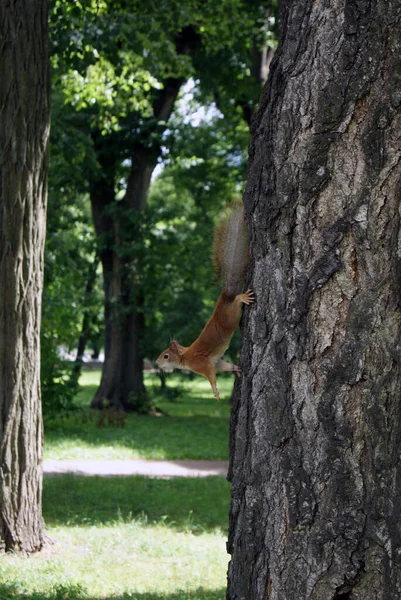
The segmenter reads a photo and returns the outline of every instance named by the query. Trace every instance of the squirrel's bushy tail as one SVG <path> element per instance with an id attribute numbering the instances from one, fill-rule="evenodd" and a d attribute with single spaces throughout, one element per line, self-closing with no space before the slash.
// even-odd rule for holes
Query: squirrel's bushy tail
<path id="1" fill-rule="evenodd" d="M 244 216 L 244 208 L 241 202 L 236 202 L 230 208 L 221 218 L 215 228 L 213 250 L 213 260 L 218 277 L 221 277 L 224 282 L 225 289 L 228 295 L 233 296 L 243 292 L 245 273 L 249 258 L 249 235 Z"/>

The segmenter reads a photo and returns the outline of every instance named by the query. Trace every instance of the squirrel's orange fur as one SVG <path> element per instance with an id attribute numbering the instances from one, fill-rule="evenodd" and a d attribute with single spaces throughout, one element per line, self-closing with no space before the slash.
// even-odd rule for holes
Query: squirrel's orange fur
<path id="1" fill-rule="evenodd" d="M 166 350 L 162 352 L 156 361 L 159 367 L 168 369 L 175 368 L 188 369 L 204 376 L 208 379 L 212 387 L 215 396 L 218 401 L 219 396 L 216 384 L 216 370 L 233 371 L 239 376 L 241 371 L 238 366 L 225 362 L 221 358 L 228 347 L 232 336 L 241 318 L 241 303 L 249 304 L 253 302 L 253 292 L 249 290 L 243 293 L 238 293 L 243 284 L 244 274 L 248 261 L 249 243 L 248 234 L 244 220 L 243 210 L 242 206 L 233 208 L 228 216 L 222 218 L 215 231 L 214 248 L 214 261 L 217 273 L 224 278 L 225 286 L 216 304 L 215 310 L 197 339 L 188 347 L 181 346 L 176 340 L 172 340 Z"/>

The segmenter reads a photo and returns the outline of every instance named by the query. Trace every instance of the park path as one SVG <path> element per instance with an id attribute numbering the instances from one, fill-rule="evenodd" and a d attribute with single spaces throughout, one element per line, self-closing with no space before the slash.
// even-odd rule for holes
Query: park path
<path id="1" fill-rule="evenodd" d="M 161 478 L 184 477 L 197 477 L 220 476 L 226 477 L 228 469 L 228 461 L 173 460 L 169 461 L 163 460 L 87 460 L 83 459 L 77 460 L 52 460 L 48 459 L 43 461 L 43 469 L 44 475 L 51 476 L 63 474 L 72 474 L 86 476 L 124 476 L 139 475 L 149 477 Z"/>

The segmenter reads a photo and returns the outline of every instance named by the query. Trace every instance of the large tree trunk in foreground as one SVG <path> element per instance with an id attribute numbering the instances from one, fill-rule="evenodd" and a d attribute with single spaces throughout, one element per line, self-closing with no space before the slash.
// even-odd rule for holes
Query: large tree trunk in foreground
<path id="1" fill-rule="evenodd" d="M 47 146 L 49 131 L 49 89 L 47 23 L 47 3 L 43 0 L 35 2 L 20 0 L 0 4 L 0 28 L 3 34 L 0 49 L 0 102 L 1 110 L 0 129 L 1 159 L 0 182 L 0 474 L 0 549 L 32 552 L 42 547 L 44 539 L 41 505 L 42 479 L 42 428 L 39 361 L 40 357 L 39 337 L 42 287 L 43 281 L 43 253 L 45 230 L 45 213 L 47 194 Z"/>
<path id="2" fill-rule="evenodd" d="M 245 199 L 252 240 L 253 281 L 257 301 L 244 318 L 243 377 L 237 387 L 231 423 L 231 465 L 232 497 L 229 537 L 230 566 L 227 598 L 234 600 L 398 600 L 401 596 L 401 387 L 399 213 L 401 182 L 401 78 L 400 74 L 401 20 L 399 1 L 353 2 L 341 0 L 297 2 L 282 2 L 282 36 L 253 126 L 248 184 Z"/>

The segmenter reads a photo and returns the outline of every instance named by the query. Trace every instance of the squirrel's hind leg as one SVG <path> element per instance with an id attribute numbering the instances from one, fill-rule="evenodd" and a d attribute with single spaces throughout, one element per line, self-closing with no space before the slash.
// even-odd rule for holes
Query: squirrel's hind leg
<path id="1" fill-rule="evenodd" d="M 205 377 L 208 379 L 210 383 L 215 397 L 217 401 L 220 401 L 220 398 L 218 390 L 217 391 L 216 380 L 215 369 L 210 369 L 207 374 L 205 372 Z"/>

